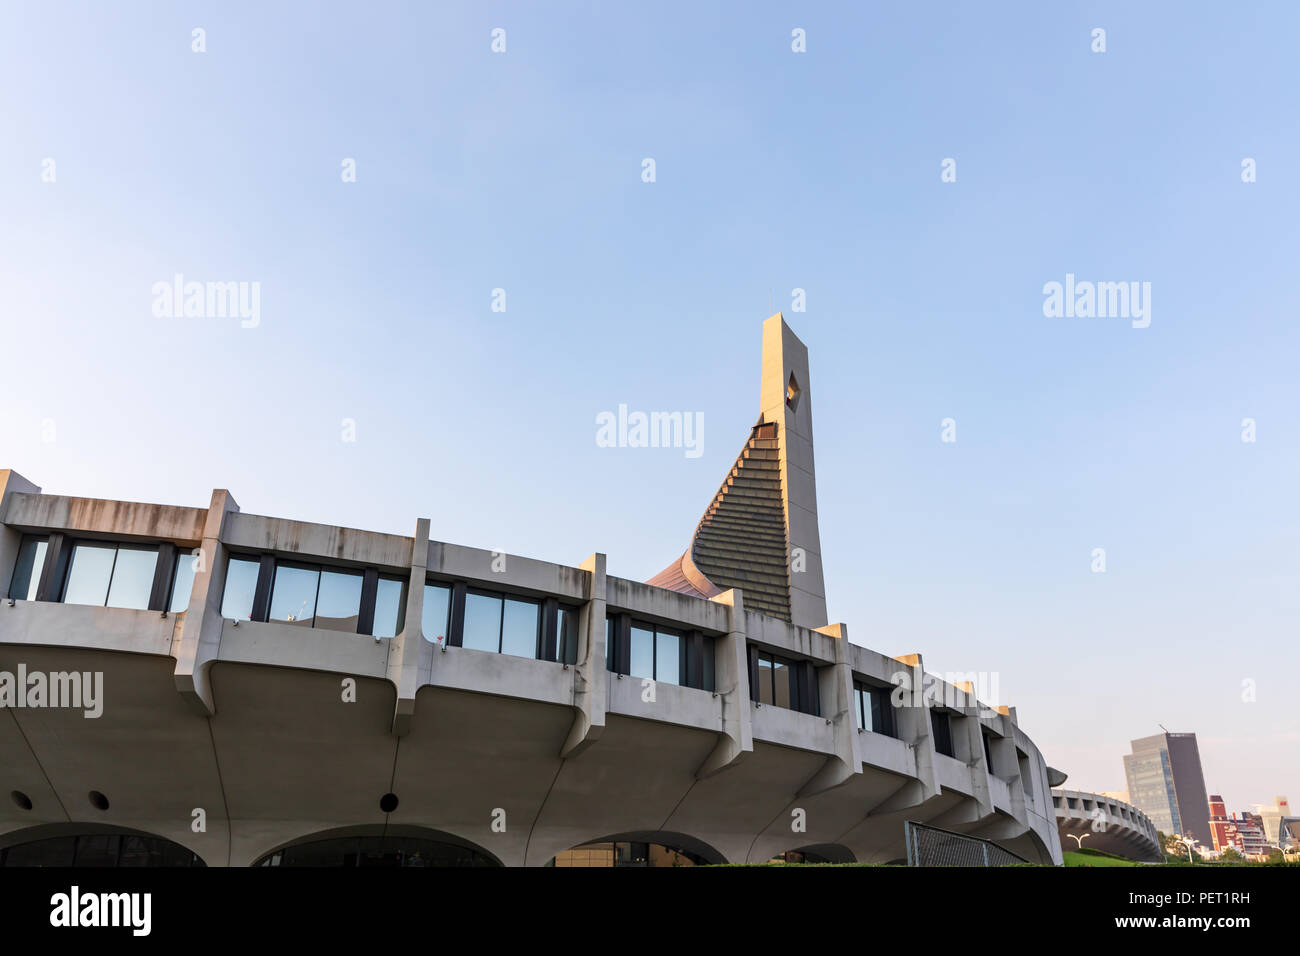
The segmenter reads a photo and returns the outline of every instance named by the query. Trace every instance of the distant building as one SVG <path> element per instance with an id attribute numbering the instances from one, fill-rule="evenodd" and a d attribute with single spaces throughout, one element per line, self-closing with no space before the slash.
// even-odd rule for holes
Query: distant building
<path id="1" fill-rule="evenodd" d="M 1273 805 L 1257 805 L 1256 809 L 1263 823 L 1266 838 L 1270 844 L 1276 846 L 1281 844 L 1283 838 L 1282 831 L 1283 821 L 1292 817 L 1287 797 L 1283 795 L 1275 796 Z"/>
<path id="2" fill-rule="evenodd" d="M 1264 859 L 1276 842 L 1267 839 L 1264 821 L 1260 815 L 1247 813 L 1237 817 L 1228 814 L 1223 799 L 1220 795 L 1210 795 L 1209 800 L 1210 819 L 1209 823 L 1212 834 L 1213 848 L 1217 853 L 1232 848 L 1249 858 Z"/>
<path id="3" fill-rule="evenodd" d="M 1131 741 L 1132 754 L 1123 756 L 1131 803 L 1144 811 L 1160 831 L 1193 836 L 1207 847 L 1214 843 L 1209 823 L 1210 813 L 1195 733 L 1163 733 Z"/>
<path id="4" fill-rule="evenodd" d="M 1212 846 L 1215 851 L 1221 851 L 1230 846 L 1235 846 L 1237 842 L 1237 835 L 1235 827 L 1228 818 L 1225 803 L 1220 795 L 1209 795 L 1209 804 L 1210 818 L 1209 822 L 1212 835 Z"/>
<path id="5" fill-rule="evenodd" d="M 1266 858 L 1270 849 L 1269 843 L 1266 839 L 1262 819 L 1257 815 L 1249 813 L 1244 813 L 1238 818 L 1233 818 L 1239 840 L 1238 849 L 1249 858 Z"/>

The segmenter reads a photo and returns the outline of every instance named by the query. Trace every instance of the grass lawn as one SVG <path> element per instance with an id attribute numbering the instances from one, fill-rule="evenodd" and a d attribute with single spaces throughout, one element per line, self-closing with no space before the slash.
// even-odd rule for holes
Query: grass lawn
<path id="1" fill-rule="evenodd" d="M 1131 860 L 1093 850 L 1063 851 L 1065 867 L 1129 867 L 1143 865 Z"/>

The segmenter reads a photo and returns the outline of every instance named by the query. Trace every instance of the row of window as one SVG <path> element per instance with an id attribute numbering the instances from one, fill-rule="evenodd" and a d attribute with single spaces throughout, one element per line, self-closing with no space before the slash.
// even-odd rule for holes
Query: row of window
<path id="1" fill-rule="evenodd" d="M 23 539 L 8 593 L 10 598 L 18 600 L 47 600 L 67 603 L 143 610 L 152 607 L 177 612 L 187 609 L 192 589 L 197 554 L 178 552 L 173 544 L 147 545 L 94 541 L 58 541 L 56 559 L 46 572 L 51 548 L 50 536 L 28 535 Z M 46 593 L 40 594 L 43 581 Z"/>
<path id="2" fill-rule="evenodd" d="M 403 579 L 371 570 L 356 570 L 279 560 L 266 556 L 257 557 L 233 555 L 228 560 L 221 614 L 226 619 L 266 621 L 392 638 L 402 630 L 405 612 L 405 583 Z"/>
<path id="3" fill-rule="evenodd" d="M 712 691 L 714 687 L 715 655 L 715 639 L 698 631 L 679 631 L 652 624 L 633 620 L 629 614 L 619 613 L 606 617 L 606 666 L 609 671 L 637 678 L 649 679 L 662 683 Z"/>
<path id="4" fill-rule="evenodd" d="M 236 555 L 229 558 L 221 613 L 226 619 L 268 621 L 391 638 L 404 628 L 406 582 L 397 576 L 260 557 Z M 426 583 L 421 631 L 433 642 L 516 656 L 576 663 L 578 609 L 533 599 L 469 588 L 464 584 Z M 615 615 L 606 619 L 607 669 L 634 677 L 713 691 L 714 687 L 714 639 L 696 632 L 681 632 Z M 156 588 L 160 546 L 78 541 L 68 549 L 67 572 L 56 599 L 68 603 L 146 609 Z M 751 696 L 756 702 L 816 715 L 820 712 L 815 664 L 750 648 Z M 47 557 L 48 537 L 28 536 L 23 541 L 9 593 L 10 598 L 35 601 Z M 855 682 L 853 703 L 859 730 L 894 736 L 888 689 Z M 173 613 L 187 609 L 198 556 L 176 553 L 165 605 Z M 950 713 L 931 708 L 932 735 L 937 753 L 954 756 Z M 986 760 L 993 767 L 988 734 L 983 734 Z M 266 589 L 265 608 L 259 607 L 259 587 Z M 555 616 L 553 639 L 548 618 L 551 611 Z"/>
<path id="5" fill-rule="evenodd" d="M 429 583 L 425 584 L 422 629 L 425 639 L 435 643 L 569 664 L 576 664 L 578 609 L 562 605 L 553 599 L 543 601 L 491 591 L 469 588 L 463 581 L 451 584 Z"/>

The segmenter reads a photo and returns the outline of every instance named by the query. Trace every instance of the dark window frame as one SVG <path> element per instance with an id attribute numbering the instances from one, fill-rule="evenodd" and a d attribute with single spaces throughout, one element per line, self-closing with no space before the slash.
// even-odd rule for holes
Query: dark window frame
<path id="1" fill-rule="evenodd" d="M 679 661 L 678 680 L 675 686 L 714 693 L 716 686 L 716 642 L 719 636 L 699 630 L 658 624 L 623 611 L 612 610 L 607 612 L 605 620 L 606 636 L 605 666 L 607 671 L 626 677 L 630 675 L 630 651 L 631 629 L 635 627 L 652 632 L 654 671 L 658 675 L 658 636 L 660 633 L 677 635 Z"/>
<path id="2" fill-rule="evenodd" d="M 223 609 L 229 580 L 230 561 L 245 561 L 259 566 L 248 622 L 301 626 L 310 630 L 333 631 L 338 634 L 373 637 L 378 581 L 385 580 L 401 584 L 397 634 L 404 630 L 407 598 L 407 578 L 400 574 L 374 567 L 324 563 L 296 556 L 284 557 L 269 553 L 231 550 L 224 555 L 226 573 L 223 577 L 221 605 Z M 317 627 L 316 620 L 323 572 L 329 572 L 362 577 L 362 587 L 355 631 Z M 283 567 L 317 572 L 311 623 L 309 627 L 297 621 L 292 622 L 269 618 L 274 591 L 276 572 Z M 380 636 L 379 640 L 392 639 Z"/>
<path id="3" fill-rule="evenodd" d="M 34 545 L 45 543 L 45 552 L 42 556 L 40 569 L 36 571 L 34 559 L 32 569 L 35 573 L 36 583 L 36 592 L 31 600 L 40 600 L 39 594 L 40 582 L 51 556 L 50 534 L 25 533 L 21 536 L 7 592 L 8 598 L 12 600 L 28 600 L 28 598 L 15 595 L 14 591 L 23 551 L 29 542 Z M 32 590 L 32 575 L 29 571 L 27 590 Z"/>
<path id="4" fill-rule="evenodd" d="M 504 653 L 503 648 L 506 615 L 505 610 L 505 601 L 512 600 L 521 603 L 529 603 L 537 607 L 536 628 L 534 638 L 534 648 L 532 659 L 540 659 L 545 622 L 543 615 L 543 600 L 535 597 L 500 591 L 495 591 L 467 585 L 465 589 L 466 596 L 470 595 L 498 599 L 501 603 L 501 611 L 499 618 L 496 654 Z M 462 615 L 462 636 L 463 634 L 463 616 L 465 612 L 463 603 L 460 610 Z M 521 657 L 521 655 L 507 655 Z"/>
<path id="5" fill-rule="evenodd" d="M 874 733 L 896 739 L 896 732 L 891 701 L 892 688 L 866 680 L 855 679 L 853 683 L 855 700 L 854 702 L 859 731 L 865 733 Z M 878 716 L 878 720 L 867 721 L 868 707 L 873 717 Z"/>
<path id="6" fill-rule="evenodd" d="M 768 705 L 820 717 L 820 694 L 817 663 L 807 659 L 791 657 L 752 644 L 748 646 L 751 701 L 762 704 L 762 683 L 763 661 L 767 662 L 771 680 L 772 701 Z M 786 667 L 789 678 L 789 697 L 791 705 L 787 708 L 776 702 L 776 672 L 778 665 Z"/>
<path id="7" fill-rule="evenodd" d="M 952 726 L 953 713 L 943 708 L 930 707 L 931 732 L 934 748 L 936 752 L 956 760 Z"/>
<path id="8" fill-rule="evenodd" d="M 120 610 L 135 610 L 168 611 L 175 553 L 178 546 L 172 541 L 117 539 L 89 536 L 73 536 L 53 532 L 46 535 L 34 534 L 29 537 L 46 540 L 47 548 L 36 599 L 56 603 L 65 603 L 76 551 L 79 546 L 112 548 L 114 553 L 103 604 L 82 606 L 114 607 L 107 603 L 111 595 L 121 549 L 152 552 L 156 555 L 149 592 L 144 608 L 116 608 Z"/>

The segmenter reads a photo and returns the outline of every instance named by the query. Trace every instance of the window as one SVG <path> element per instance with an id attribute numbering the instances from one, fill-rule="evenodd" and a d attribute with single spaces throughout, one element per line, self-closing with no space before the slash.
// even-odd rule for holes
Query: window
<path id="1" fill-rule="evenodd" d="M 259 561 L 255 559 L 232 557 L 228 561 L 226 578 L 221 611 L 221 616 L 226 619 L 241 621 L 250 621 L 259 573 Z"/>
<path id="2" fill-rule="evenodd" d="M 74 549 L 64 593 L 64 603 L 104 605 L 107 599 L 108 588 L 111 581 L 113 564 L 116 552 L 115 547 L 78 544 Z"/>
<path id="3" fill-rule="evenodd" d="M 139 609 L 148 609 L 158 555 L 157 547 L 82 542 L 73 547 L 63 598 L 64 603 Z"/>
<path id="4" fill-rule="evenodd" d="M 467 593 L 465 599 L 464 623 L 462 637 L 462 647 L 494 652 L 500 651 L 500 640 L 502 605 L 502 597 L 475 593 Z"/>
<path id="5" fill-rule="evenodd" d="M 421 629 L 426 640 L 435 643 L 445 643 L 449 627 L 451 588 L 442 585 L 425 583 Z"/>
<path id="6" fill-rule="evenodd" d="M 713 691 L 714 687 L 715 637 L 696 630 L 683 632 L 643 622 L 634 622 L 628 613 L 613 613 L 606 616 L 606 667 L 609 671 L 674 685 Z M 576 621 L 577 611 L 573 609 L 572 614 Z"/>
<path id="7" fill-rule="evenodd" d="M 374 617 L 372 631 L 373 637 L 392 638 L 403 630 L 405 622 L 405 584 L 401 579 L 393 577 L 380 577 L 377 583 Z"/>
<path id="8" fill-rule="evenodd" d="M 1028 757 L 1025 753 L 1017 749 L 1017 757 L 1018 767 L 1024 791 L 1026 795 L 1032 798 L 1034 793 L 1033 786 L 1033 778 L 1032 767 Z"/>
<path id="9" fill-rule="evenodd" d="M 276 563 L 268 617 L 269 621 L 289 623 L 311 628 L 314 619 L 320 575 L 319 569 L 303 566 Z"/>
<path id="10" fill-rule="evenodd" d="M 35 600 L 40 579 L 44 566 L 48 543 L 47 537 L 26 536 L 22 541 L 8 596 L 12 599 L 21 600 Z"/>
<path id="11" fill-rule="evenodd" d="M 857 724 L 859 730 L 893 736 L 892 715 L 888 689 L 865 683 L 855 683 L 854 689 Z"/>
<path id="12" fill-rule="evenodd" d="M 655 674 L 654 667 L 655 639 L 654 630 L 633 625 L 631 632 L 629 676 L 640 678 L 654 679 Z"/>
<path id="13" fill-rule="evenodd" d="M 556 644 L 557 658 L 559 662 L 572 665 L 576 663 L 577 651 L 577 632 L 579 617 L 579 609 L 560 606 L 557 610 Z"/>
<path id="14" fill-rule="evenodd" d="M 121 546 L 117 550 L 107 602 L 107 606 L 138 609 L 148 609 L 158 558 L 157 547 L 144 548 Z"/>
<path id="15" fill-rule="evenodd" d="M 819 713 L 819 696 L 815 666 L 810 662 L 790 659 L 763 651 L 751 646 L 749 650 L 750 658 L 751 697 L 756 701 L 815 715 Z"/>
<path id="16" fill-rule="evenodd" d="M 994 760 L 992 754 L 991 734 L 986 730 L 982 730 L 981 734 L 986 761 L 986 766 L 989 773 L 996 776 Z"/>
<path id="17" fill-rule="evenodd" d="M 198 555 L 191 553 L 179 553 L 177 556 L 168 608 L 170 612 L 177 613 L 186 611 L 191 597 L 198 559 Z"/>
<path id="18" fill-rule="evenodd" d="M 955 757 L 953 748 L 950 713 L 944 711 L 931 709 L 930 713 L 934 745 L 935 751 L 949 757 Z"/>
<path id="19" fill-rule="evenodd" d="M 502 653 L 516 656 L 534 658 L 538 657 L 538 642 L 541 606 L 537 602 L 521 600 L 507 597 L 504 601 L 504 610 L 502 627 L 501 648 Z"/>
<path id="20" fill-rule="evenodd" d="M 540 602 L 495 594 L 476 592 L 466 592 L 462 641 L 462 647 L 532 658 L 538 658 L 541 611 Z"/>
<path id="21" fill-rule="evenodd" d="M 673 685 L 683 684 L 682 638 L 678 633 L 644 624 L 633 624 L 630 629 L 630 655 L 628 676 L 646 678 Z"/>
<path id="22" fill-rule="evenodd" d="M 354 633 L 358 631 L 364 574 L 321 569 L 313 627 Z"/>

